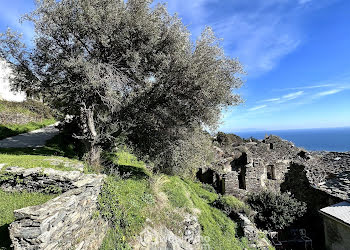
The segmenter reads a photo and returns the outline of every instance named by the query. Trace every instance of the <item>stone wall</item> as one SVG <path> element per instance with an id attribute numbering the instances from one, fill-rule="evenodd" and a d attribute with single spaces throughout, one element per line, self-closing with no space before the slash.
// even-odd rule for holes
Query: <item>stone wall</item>
<path id="1" fill-rule="evenodd" d="M 41 118 L 33 116 L 17 113 L 0 112 L 0 124 L 25 124 L 31 122 L 38 122 L 42 120 Z"/>
<path id="2" fill-rule="evenodd" d="M 258 229 L 256 228 L 255 224 L 251 221 L 249 219 L 245 214 L 239 213 L 238 214 L 238 220 L 239 226 L 242 231 L 243 236 L 246 237 L 251 244 L 250 245 L 251 248 L 254 249 L 267 250 L 272 248 L 271 243 L 264 237 L 262 237 L 262 235 L 266 235 Z"/>
<path id="3" fill-rule="evenodd" d="M 337 222 L 332 219 L 325 216 L 323 218 L 325 231 L 326 245 L 326 249 L 329 250 L 345 250 L 349 249 L 350 243 L 350 226 L 347 226 L 344 224 Z"/>
<path id="4" fill-rule="evenodd" d="M 62 171 L 51 169 L 33 168 L 35 169 L 26 169 L 18 167 L 9 167 L 2 170 L 0 177 L 0 187 L 7 191 L 23 190 L 44 192 L 49 193 L 55 193 L 64 192 L 59 196 L 41 205 L 14 210 L 15 220 L 9 227 L 11 241 L 14 249 L 49 249 L 98 249 L 106 233 L 108 226 L 107 222 L 100 217 L 97 211 L 97 202 L 101 187 L 103 183 L 104 175 L 84 174 L 79 171 Z"/>

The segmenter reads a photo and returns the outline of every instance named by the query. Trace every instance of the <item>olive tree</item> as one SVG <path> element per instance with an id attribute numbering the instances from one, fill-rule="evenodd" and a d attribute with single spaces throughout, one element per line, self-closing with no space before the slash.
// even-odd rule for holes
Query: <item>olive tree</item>
<path id="1" fill-rule="evenodd" d="M 0 36 L 0 56 L 10 62 L 15 73 L 11 80 L 14 88 L 41 96 L 48 103 L 62 114 L 72 116 L 78 121 L 80 129 L 76 136 L 84 142 L 91 164 L 99 164 L 101 149 L 112 149 L 116 137 L 123 135 L 141 152 L 155 159 L 161 159 L 170 149 L 191 137 L 194 131 L 205 126 L 211 128 L 216 126 L 222 108 L 239 103 L 242 99 L 232 91 L 243 83 L 237 74 L 243 73 L 240 62 L 225 55 L 218 40 L 208 26 L 196 42 L 192 42 L 190 34 L 179 18 L 168 13 L 164 4 L 151 7 L 152 1 L 144 0 L 130 0 L 126 2 L 119 0 L 41 0 L 36 2 L 36 10 L 24 16 L 24 19 L 34 23 L 35 31 L 34 46 L 27 48 L 18 34 L 9 30 Z"/>

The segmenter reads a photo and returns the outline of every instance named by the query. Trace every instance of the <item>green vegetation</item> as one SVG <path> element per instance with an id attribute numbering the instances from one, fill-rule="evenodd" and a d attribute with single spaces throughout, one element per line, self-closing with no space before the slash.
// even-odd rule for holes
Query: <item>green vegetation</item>
<path id="1" fill-rule="evenodd" d="M 276 193 L 269 191 L 265 191 L 258 193 L 254 194 L 250 194 L 247 200 L 248 203 L 257 213 L 255 217 L 255 221 L 260 228 L 265 229 L 272 230 L 276 230 L 283 229 L 288 226 L 296 219 L 302 216 L 306 211 L 306 204 L 303 202 L 301 202 L 294 198 L 288 193 Z"/>
<path id="2" fill-rule="evenodd" d="M 38 193 L 18 192 L 11 192 L 11 193 L 0 190 L 0 249 L 4 248 L 5 249 L 10 249 L 10 245 L 11 243 L 9 238 L 8 229 L 9 224 L 13 222 L 15 218 L 14 217 L 13 211 L 20 208 L 42 204 L 55 197 L 55 195 L 50 195 Z"/>
<path id="3" fill-rule="evenodd" d="M 72 167 L 72 165 L 82 164 L 82 162 L 62 157 L 53 156 L 49 157 L 37 155 L 16 155 L 4 154 L 0 154 L 0 164 L 5 164 L 6 167 L 12 166 L 16 166 L 26 168 L 33 168 L 37 167 L 48 168 L 52 168 L 58 170 L 67 171 L 78 170 Z"/>
<path id="4" fill-rule="evenodd" d="M 248 246 L 246 239 L 239 239 L 236 235 L 236 224 L 224 213 L 211 205 L 220 198 L 212 189 L 199 183 L 186 179 L 185 180 L 175 176 L 159 175 L 130 175 L 122 178 L 120 175 L 114 176 L 110 175 L 107 179 L 100 196 L 99 201 L 100 212 L 102 216 L 108 219 L 113 225 L 106 236 L 101 249 L 131 249 L 127 242 L 131 241 L 137 236 L 147 223 L 154 227 L 161 225 L 165 226 L 174 233 L 182 237 L 184 214 L 192 214 L 196 215 L 202 228 L 203 244 L 207 244 L 213 249 L 241 249 Z M 122 151 L 114 155 L 114 161 L 120 164 L 119 167 L 130 168 L 132 174 L 134 168 L 138 169 L 148 174 L 145 164 L 126 151 Z M 246 207 L 242 202 L 234 198 L 225 197 L 228 203 L 237 209 Z M 150 222 L 145 222 L 147 217 Z"/>
<path id="5" fill-rule="evenodd" d="M 221 43 L 210 27 L 206 27 L 195 42 L 190 33 L 179 17 L 170 15 L 164 4 L 152 5 L 152 1 L 144 0 L 117 1 L 103 0 L 62 0 L 60 1 L 39 1 L 34 11 L 24 17 L 34 25 L 37 38 L 32 46 L 27 47 L 19 34 L 9 29 L 0 37 L 0 54 L 14 65 L 14 74 L 12 87 L 35 96 L 41 96 L 62 115 L 73 115 L 77 125 L 79 139 L 85 142 L 88 162 L 94 166 L 100 165 L 102 150 L 112 151 L 116 139 L 122 135 L 142 154 L 162 163 L 159 167 L 165 172 L 171 170 L 173 161 L 180 167 L 186 165 L 185 157 L 191 165 L 199 163 L 206 159 L 206 154 L 197 155 L 198 150 L 190 146 L 196 144 L 197 131 L 203 132 L 202 127 L 215 128 L 218 123 L 222 109 L 243 102 L 235 90 L 244 84 L 240 77 L 244 72 L 239 60 L 225 55 Z M 43 70 L 43 65 L 50 65 Z"/>
<path id="6" fill-rule="evenodd" d="M 29 132 L 46 126 L 52 124 L 56 122 L 52 115 L 53 111 L 47 106 L 40 102 L 30 100 L 22 102 L 12 102 L 8 101 L 0 100 L 0 114 L 3 118 L 0 124 L 0 139 L 3 139 L 7 137 L 14 136 L 23 133 Z M 18 116 L 25 120 L 32 121 L 27 123 L 23 124 L 16 122 Z"/>
<path id="7" fill-rule="evenodd" d="M 0 148 L 0 154 L 23 155 L 33 155 L 54 156 L 60 156 L 75 159 L 80 159 L 81 155 L 79 151 L 79 146 L 72 142 L 67 135 L 63 134 L 58 134 L 51 139 L 47 141 L 45 147 L 35 148 Z"/>
<path id="8" fill-rule="evenodd" d="M 116 153 L 110 154 L 105 158 L 109 159 L 114 165 L 118 166 L 118 170 L 120 175 L 129 175 L 133 178 L 147 178 L 151 176 L 152 176 L 151 170 L 147 169 L 146 164 L 142 161 L 138 160 L 136 156 L 129 152 L 130 151 L 126 148 L 122 148 L 124 149 L 119 149 Z"/>
<path id="9" fill-rule="evenodd" d="M 56 122 L 55 119 L 51 118 L 49 119 L 45 119 L 39 122 L 30 122 L 26 124 L 0 124 L 0 139 L 2 139 L 20 134 L 29 132 L 34 130 L 39 129 L 52 124 Z"/>
<path id="10" fill-rule="evenodd" d="M 100 196 L 99 203 L 101 215 L 109 221 L 113 225 L 113 229 L 110 230 L 102 246 L 102 249 L 123 249 L 127 246 L 126 239 L 130 240 L 135 235 L 141 231 L 145 222 L 147 215 L 147 207 L 154 203 L 153 197 L 147 180 L 122 179 L 110 176 L 107 179 Z M 111 248 L 108 246 L 114 246 Z"/>
<path id="11" fill-rule="evenodd" d="M 225 214 L 233 216 L 238 213 L 243 213 L 245 214 L 252 219 L 252 212 L 249 206 L 242 201 L 233 196 L 223 195 L 225 196 L 221 196 L 213 202 L 213 205 L 223 211 Z"/>
<path id="12" fill-rule="evenodd" d="M 52 110 L 48 107 L 42 103 L 37 101 L 29 100 L 22 102 L 14 102 L 2 100 L 0 100 L 0 113 L 7 114 L 20 114 L 36 119 L 45 119 L 52 118 Z"/>
<path id="13" fill-rule="evenodd" d="M 202 244 L 208 244 L 211 249 L 241 249 L 246 246 L 247 248 L 245 240 L 241 240 L 236 237 L 236 224 L 226 215 L 218 209 L 211 206 L 210 203 L 218 196 L 201 187 L 199 183 L 195 183 L 189 180 L 183 180 L 178 177 L 167 177 L 168 179 L 163 188 L 164 191 L 167 195 L 172 207 L 176 208 L 183 207 L 187 211 L 194 213 L 197 211 L 199 222 L 202 228 L 201 235 L 206 242 L 202 242 Z"/>

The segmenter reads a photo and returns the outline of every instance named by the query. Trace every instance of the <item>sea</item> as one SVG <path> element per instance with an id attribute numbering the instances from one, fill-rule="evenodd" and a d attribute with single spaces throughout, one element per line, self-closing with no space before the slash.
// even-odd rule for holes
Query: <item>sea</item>
<path id="1" fill-rule="evenodd" d="M 284 130 L 259 131 L 255 131 L 233 132 L 233 133 L 243 138 L 248 138 L 253 137 L 257 139 L 264 139 L 265 135 L 276 135 L 286 140 L 293 142 L 295 146 L 303 148 L 310 151 L 321 151 L 344 152 L 350 152 L 350 127 L 344 127 L 342 128 L 328 128 L 306 129 Z"/>

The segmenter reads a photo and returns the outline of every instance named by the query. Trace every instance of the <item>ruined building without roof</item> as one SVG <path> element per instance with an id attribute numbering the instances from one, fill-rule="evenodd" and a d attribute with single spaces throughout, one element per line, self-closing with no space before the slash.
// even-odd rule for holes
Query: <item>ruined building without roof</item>
<path id="1" fill-rule="evenodd" d="M 241 140 L 225 148 L 216 147 L 217 155 L 215 164 L 209 168 L 203 168 L 198 172 L 197 177 L 202 181 L 213 185 L 218 192 L 243 198 L 249 193 L 255 193 L 264 190 L 269 190 L 277 192 L 289 192 L 299 200 L 306 202 L 308 207 L 308 213 L 305 217 L 303 227 L 307 228 L 309 234 L 321 244 L 319 245 L 324 245 L 324 233 L 322 221 L 319 211 L 323 208 L 350 199 L 350 153 L 324 152 L 308 152 L 307 150 L 297 147 L 292 143 L 275 136 L 268 136 L 263 140 L 245 141 Z"/>

